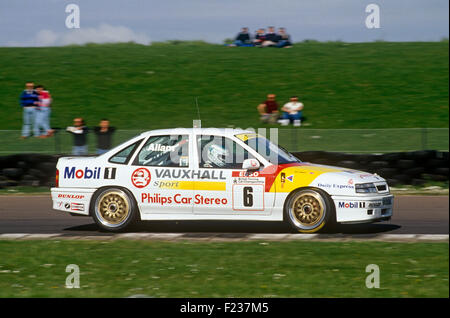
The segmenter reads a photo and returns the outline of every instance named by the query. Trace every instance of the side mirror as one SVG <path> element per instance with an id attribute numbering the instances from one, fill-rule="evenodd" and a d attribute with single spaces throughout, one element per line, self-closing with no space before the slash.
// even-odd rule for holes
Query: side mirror
<path id="1" fill-rule="evenodd" d="M 254 159 L 248 159 L 244 160 L 242 165 L 242 169 L 249 170 L 256 170 L 260 168 L 260 164 L 258 160 Z"/>

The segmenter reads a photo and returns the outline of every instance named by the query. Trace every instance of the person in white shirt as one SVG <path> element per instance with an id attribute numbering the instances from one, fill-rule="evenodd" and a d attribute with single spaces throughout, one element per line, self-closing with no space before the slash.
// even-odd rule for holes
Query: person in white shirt
<path id="1" fill-rule="evenodd" d="M 282 116 L 281 123 L 283 126 L 287 126 L 292 120 L 294 126 L 297 127 L 301 126 L 302 112 L 302 111 L 304 107 L 303 103 L 299 102 L 297 96 L 293 96 L 290 98 L 290 102 L 286 103 L 282 108 Z"/>

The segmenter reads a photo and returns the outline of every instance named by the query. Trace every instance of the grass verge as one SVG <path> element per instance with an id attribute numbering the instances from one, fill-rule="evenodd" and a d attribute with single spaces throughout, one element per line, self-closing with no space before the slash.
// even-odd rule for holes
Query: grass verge
<path id="1" fill-rule="evenodd" d="M 66 127 L 72 123 L 73 117 L 84 116 L 89 126 L 96 125 L 102 117 L 108 117 L 113 125 L 121 129 L 148 129 L 179 127 L 192 127 L 192 119 L 198 117 L 195 102 L 197 96 L 203 127 L 226 127 L 230 125 L 243 128 L 260 126 L 256 106 L 263 101 L 268 93 L 275 93 L 280 104 L 284 104 L 293 95 L 298 95 L 305 106 L 304 114 L 308 119 L 302 128 L 394 128 L 417 127 L 448 127 L 449 114 L 448 99 L 449 44 L 445 42 L 297 43 L 290 49 L 233 48 L 196 42 L 182 42 L 160 43 L 148 46 L 127 43 L 117 44 L 30 48 L 0 48 L 0 61 L 3 61 L 0 76 L 0 128 L 5 129 L 21 129 L 22 111 L 19 105 L 19 96 L 26 81 L 34 81 L 47 87 L 52 95 L 53 105 L 51 122 L 53 127 Z"/>
<path id="2" fill-rule="evenodd" d="M 11 187 L 0 189 L 0 195 L 30 195 L 49 194 L 50 192 L 50 188 L 48 187 L 43 187 L 23 186 L 18 186 L 16 187 Z"/>
<path id="3" fill-rule="evenodd" d="M 143 294 L 154 297 L 449 297 L 449 262 L 448 243 L 406 243 L 360 242 L 337 243 L 329 242 L 250 242 L 222 243 L 134 241 L 123 240 L 107 241 L 66 241 L 62 240 L 12 241 L 0 241 L 0 297 L 126 297 L 137 294 Z M 68 264 L 77 264 L 80 269 L 80 289 L 65 289 L 65 282 L 68 275 L 65 270 Z M 377 264 L 380 269 L 380 289 L 366 289 L 365 281 L 368 274 L 365 270 L 368 264 Z"/>

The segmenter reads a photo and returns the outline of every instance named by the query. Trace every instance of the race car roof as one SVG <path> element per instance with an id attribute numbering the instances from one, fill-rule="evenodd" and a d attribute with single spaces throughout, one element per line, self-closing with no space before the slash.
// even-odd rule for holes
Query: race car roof
<path id="1" fill-rule="evenodd" d="M 160 129 L 143 132 L 140 136 L 156 135 L 177 134 L 190 134 L 194 133 L 195 134 L 214 135 L 229 136 L 233 136 L 237 134 L 254 134 L 255 131 L 239 129 L 229 128 L 174 128 L 172 129 Z"/>

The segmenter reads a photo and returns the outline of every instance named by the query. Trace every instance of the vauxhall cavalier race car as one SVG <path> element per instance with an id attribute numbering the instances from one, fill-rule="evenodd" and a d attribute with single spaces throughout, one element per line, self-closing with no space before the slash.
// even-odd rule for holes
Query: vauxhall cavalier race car
<path id="1" fill-rule="evenodd" d="M 104 154 L 97 157 L 61 157 L 57 164 L 56 187 L 51 189 L 54 209 L 77 215 L 91 216 L 101 229 L 118 232 L 138 220 L 228 220 L 287 221 L 296 231 L 308 233 L 315 232 L 337 223 L 362 223 L 389 220 L 393 212 L 393 197 L 385 180 L 377 175 L 348 169 L 303 162 L 291 154 L 262 136 L 250 131 L 233 129 L 198 128 L 186 129 L 181 128 L 150 131 L 137 136 Z"/>

